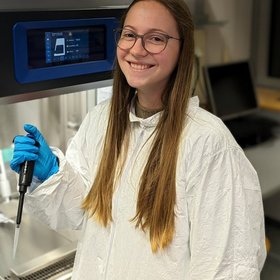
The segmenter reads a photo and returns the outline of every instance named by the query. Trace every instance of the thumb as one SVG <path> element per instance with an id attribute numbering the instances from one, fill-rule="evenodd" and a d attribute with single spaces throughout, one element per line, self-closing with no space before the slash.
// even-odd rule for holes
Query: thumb
<path id="1" fill-rule="evenodd" d="M 28 133 L 32 135 L 35 140 L 40 143 L 42 143 L 43 140 L 44 142 L 44 138 L 41 133 L 37 128 L 37 127 L 34 126 L 30 124 L 25 124 L 24 126 L 24 130 Z"/>

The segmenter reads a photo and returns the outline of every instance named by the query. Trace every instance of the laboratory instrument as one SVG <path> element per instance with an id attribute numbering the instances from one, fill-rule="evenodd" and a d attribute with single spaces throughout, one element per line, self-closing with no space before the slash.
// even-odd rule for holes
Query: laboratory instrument
<path id="1" fill-rule="evenodd" d="M 120 18 L 124 11 L 124 7 L 97 7 L 66 9 L 52 9 L 50 5 L 47 10 L 35 10 L 23 11 L 15 9 L 8 10 L 1 10 L 0 2 L 0 19 L 4 24 L 0 24 L 0 33 L 5 39 L 5 44 L 0 44 L 0 70 L 2 74 L 0 82 L 0 104 L 14 103 L 19 101 L 28 100 L 91 89 L 96 87 L 95 83 L 104 82 L 112 80 L 112 70 L 114 65 L 115 49 L 114 30 L 118 27 Z"/>
<path id="2" fill-rule="evenodd" d="M 33 174 L 34 169 L 35 161 L 26 161 L 21 165 L 21 169 L 19 175 L 19 191 L 20 195 L 19 200 L 17 214 L 15 231 L 14 240 L 13 254 L 13 258 L 15 258 L 18 243 L 22 214 L 24 201 L 24 197 L 28 187 L 31 185 Z"/>

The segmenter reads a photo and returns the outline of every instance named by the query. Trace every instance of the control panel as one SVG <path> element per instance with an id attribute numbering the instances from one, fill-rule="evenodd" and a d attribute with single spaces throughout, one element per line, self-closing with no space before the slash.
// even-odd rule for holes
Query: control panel
<path id="1" fill-rule="evenodd" d="M 73 76 L 107 71 L 111 71 L 113 64 L 115 53 L 114 30 L 117 26 L 117 18 L 94 18 L 90 19 L 60 20 L 50 21 L 19 22 L 15 24 L 13 28 L 14 56 L 15 78 L 20 83 L 27 83 Z"/>
<path id="2" fill-rule="evenodd" d="M 112 79 L 112 71 L 114 67 L 115 51 L 114 29 L 118 27 L 121 18 L 125 10 L 124 6 L 111 7 L 50 9 L 39 10 L 39 8 L 31 10 L 24 9 L 18 10 L 12 9 L 0 10 L 0 32 L 1 36 L 0 53 L 0 105 L 56 95 L 86 90 L 93 88 L 98 84 L 107 83 Z"/>

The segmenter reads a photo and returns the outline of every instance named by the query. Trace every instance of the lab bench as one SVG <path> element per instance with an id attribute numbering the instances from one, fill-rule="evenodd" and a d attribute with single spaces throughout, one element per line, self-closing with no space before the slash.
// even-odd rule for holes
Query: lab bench
<path id="1" fill-rule="evenodd" d="M 14 223 L 18 204 L 18 200 L 12 200 L 9 202 L 0 204 L 0 213 L 11 221 L 0 223 L 0 279 L 5 280 L 20 279 L 24 280 L 39 279 L 59 279 L 63 280 L 70 279 L 71 277 L 77 243 L 77 235 L 65 232 L 57 232 L 50 229 L 39 221 L 28 215 L 24 210 L 20 229 L 19 242 L 15 259 L 13 259 L 13 247 L 15 227 Z"/>
<path id="2" fill-rule="evenodd" d="M 266 107 L 262 112 L 263 115 L 275 120 L 279 122 L 279 126 L 275 127 L 273 130 L 273 137 L 267 141 L 258 144 L 244 149 L 246 155 L 254 167 L 257 172 L 259 177 L 264 205 L 265 216 L 274 220 L 280 223 L 279 200 L 276 204 L 276 200 L 280 198 L 280 132 L 280 111 L 275 111 L 269 110 L 268 111 Z M 280 99 L 279 98 L 278 103 L 280 103 Z"/>
<path id="3" fill-rule="evenodd" d="M 280 162 L 280 135 L 277 135 L 276 137 L 270 140 L 254 146 L 247 148 L 244 150 L 247 157 L 250 161 L 256 170 L 259 178 L 262 191 L 262 196 L 264 200 L 268 198 L 278 192 L 280 192 L 280 168 L 279 170 Z"/>

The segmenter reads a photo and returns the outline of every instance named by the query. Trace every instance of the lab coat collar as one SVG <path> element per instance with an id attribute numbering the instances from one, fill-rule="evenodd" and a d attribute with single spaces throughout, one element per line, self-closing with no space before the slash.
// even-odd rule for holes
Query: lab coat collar
<path id="1" fill-rule="evenodd" d="M 135 97 L 134 97 L 131 103 L 129 115 L 130 122 L 133 123 L 139 123 L 141 126 L 146 127 L 154 127 L 157 125 L 162 113 L 163 112 L 159 112 L 155 114 L 150 117 L 145 119 L 137 117 L 135 113 Z M 199 100 L 197 96 L 190 98 L 189 106 L 187 112 L 188 115 L 192 115 L 196 110 L 199 106 Z M 194 112 L 193 110 L 194 108 Z"/>

